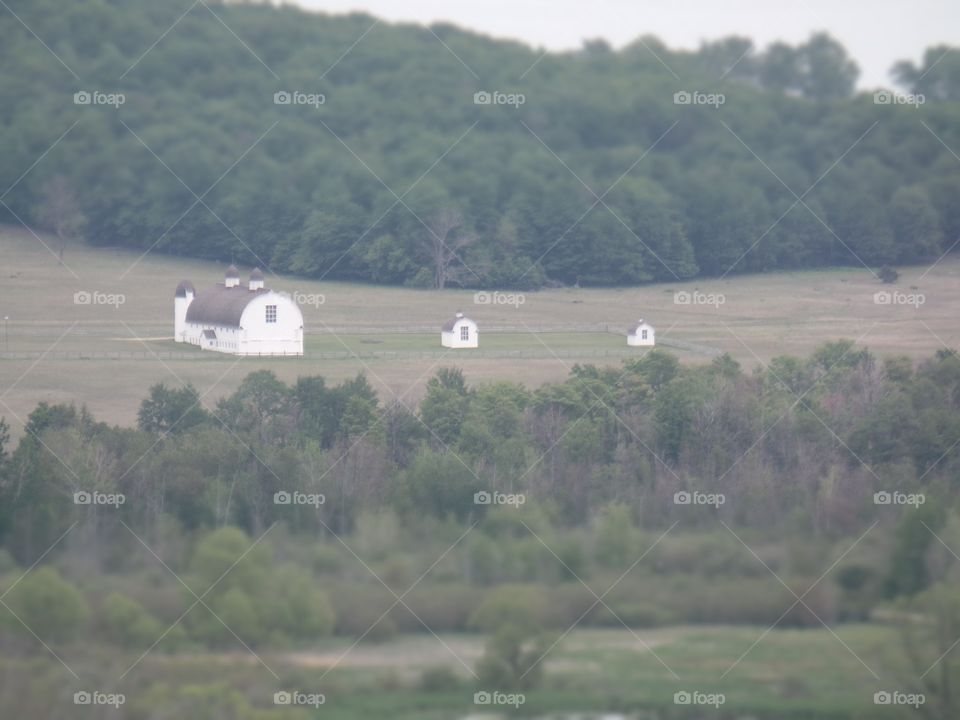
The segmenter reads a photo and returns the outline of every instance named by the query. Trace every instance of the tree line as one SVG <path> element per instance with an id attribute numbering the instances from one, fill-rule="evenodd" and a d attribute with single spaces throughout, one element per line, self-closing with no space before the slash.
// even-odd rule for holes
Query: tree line
<path id="1" fill-rule="evenodd" d="M 705 43 L 696 51 L 673 51 L 654 37 L 642 37 L 618 51 L 597 40 L 574 52 L 548 54 L 447 26 L 390 25 L 360 14 L 333 16 L 256 4 L 210 3 L 188 10 L 170 33 L 165 32 L 186 9 L 146 0 L 56 2 L 10 2 L 22 22 L 0 22 L 0 99 L 3 204 L 0 219 L 49 231 L 57 238 L 59 256 L 75 237 L 95 244 L 238 262 L 311 277 L 430 287 L 537 287 L 560 284 L 619 285 L 710 275 L 844 264 L 875 266 L 933 260 L 960 239 L 960 166 L 946 148 L 960 146 L 960 63 L 948 47 L 929 48 L 919 65 L 903 60 L 891 71 L 899 87 L 925 103 L 876 102 L 870 93 L 856 92 L 857 66 L 837 41 L 822 33 L 794 46 L 778 43 L 760 49 L 741 36 Z M 523 95 L 523 104 L 475 104 L 477 92 Z"/>

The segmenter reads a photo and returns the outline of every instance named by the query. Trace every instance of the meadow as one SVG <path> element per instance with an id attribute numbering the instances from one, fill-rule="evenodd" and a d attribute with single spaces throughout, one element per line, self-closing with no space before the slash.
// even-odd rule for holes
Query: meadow
<path id="1" fill-rule="evenodd" d="M 897 285 L 883 286 L 868 268 L 851 268 L 741 276 L 623 288 L 563 288 L 524 293 L 522 304 L 476 304 L 473 289 L 430 290 L 308 280 L 267 274 L 268 287 L 323 299 L 319 303 L 302 305 L 307 333 L 306 356 L 299 359 L 238 359 L 183 347 L 172 342 L 172 294 L 179 280 L 190 279 L 198 289 L 222 280 L 224 265 L 116 249 L 70 244 L 58 261 L 59 246 L 46 236 L 36 236 L 20 228 L 0 228 L 3 269 L 0 285 L 0 331 L 0 385 L 14 435 L 22 432 L 22 420 L 39 401 L 84 403 L 104 421 L 131 425 L 144 388 L 156 382 L 195 384 L 207 403 L 233 391 L 248 372 L 267 367 L 287 382 L 315 373 L 337 382 L 363 371 L 383 399 L 416 403 L 427 380 L 440 366 L 459 366 L 471 383 L 507 379 L 533 386 L 564 379 L 576 362 L 618 366 L 624 358 L 640 356 L 644 350 L 626 348 L 623 332 L 641 316 L 657 326 L 658 340 L 686 363 L 704 363 L 712 353 L 727 352 L 748 369 L 783 354 L 803 356 L 826 341 L 847 337 L 877 353 L 924 357 L 959 340 L 954 309 L 960 301 L 960 259 L 946 258 L 933 266 L 903 267 Z M 459 308 L 479 322 L 482 340 L 480 351 L 447 351 L 439 346 L 439 325 Z M 123 295 L 122 305 L 78 305 L 72 299 L 78 291 Z M 921 305 L 875 303 L 873 294 L 884 291 L 924 296 Z M 676 304 L 673 299 L 678 291 L 720 300 L 712 304 Z"/>
<path id="2" fill-rule="evenodd" d="M 461 670 L 459 661 L 471 663 L 482 654 L 484 636 L 459 634 L 403 635 L 387 642 L 356 644 L 333 638 L 314 649 L 285 654 L 207 653 L 150 654 L 138 672 L 124 683 L 106 685 L 125 692 L 130 705 L 123 710 L 136 718 L 140 706 L 167 683 L 187 683 L 194 699 L 215 688 L 221 696 L 241 691 L 253 707 L 270 705 L 275 687 L 308 687 L 324 694 L 325 702 L 314 716 L 342 720 L 388 717 L 404 720 L 493 720 L 504 717 L 642 719 L 713 717 L 773 717 L 795 720 L 899 717 L 873 705 L 873 693 L 887 686 L 873 679 L 857 657 L 878 668 L 894 630 L 877 625 L 845 625 L 833 635 L 826 629 L 797 630 L 756 627 L 685 626 L 651 630 L 575 629 L 552 651 L 543 687 L 526 692 L 521 708 L 479 708 L 472 703 L 476 683 Z M 673 693 L 695 687 L 704 692 L 723 693 L 724 702 L 719 709 L 675 706 Z M 51 657 L 32 666 L 34 680 L 63 672 Z M 84 717 L 85 708 L 68 707 L 66 716 L 56 697 L 49 700 L 63 718 Z M 128 657 L 112 655 L 103 674 L 136 660 L 136 652 Z M 97 669 L 78 663 L 75 654 L 66 658 L 86 678 L 97 677 Z M 725 678 L 721 676 L 763 634 L 762 638 Z M 106 659 L 93 653 L 87 659 L 91 666 Z M 11 680 L 25 669 L 6 667 Z M 280 678 L 273 682 L 263 665 Z"/>

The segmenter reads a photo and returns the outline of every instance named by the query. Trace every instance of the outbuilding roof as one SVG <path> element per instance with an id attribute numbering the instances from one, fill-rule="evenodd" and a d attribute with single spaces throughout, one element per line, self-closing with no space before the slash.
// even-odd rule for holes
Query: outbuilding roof
<path id="1" fill-rule="evenodd" d="M 244 310 L 249 303 L 259 295 L 270 292 L 267 288 L 252 290 L 242 286 L 228 287 L 218 284 L 198 294 L 190 304 L 187 310 L 186 317 L 186 323 L 216 325 L 230 327 L 238 327 Z"/>
<path id="2" fill-rule="evenodd" d="M 444 323 L 442 327 L 442 332 L 452 332 L 457 323 L 461 321 L 474 322 L 468 318 L 461 312 L 457 312 L 454 317 Z"/>
<path id="3" fill-rule="evenodd" d="M 653 327 L 650 323 L 646 322 L 641 318 L 629 331 L 628 335 L 636 335 L 640 329 L 644 328 L 648 328 L 653 329 Z"/>

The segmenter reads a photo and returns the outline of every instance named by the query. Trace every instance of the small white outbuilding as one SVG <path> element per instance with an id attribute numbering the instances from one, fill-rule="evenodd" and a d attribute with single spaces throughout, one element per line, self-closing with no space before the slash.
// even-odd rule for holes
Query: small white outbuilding
<path id="1" fill-rule="evenodd" d="M 651 347 L 655 345 L 655 330 L 653 326 L 646 322 L 641 318 L 635 326 L 632 326 L 627 335 L 627 344 L 630 346 L 642 346 Z"/>
<path id="2" fill-rule="evenodd" d="M 443 347 L 454 348 L 478 348 L 478 324 L 458 311 L 455 316 L 443 324 L 441 331 L 441 343 Z"/>

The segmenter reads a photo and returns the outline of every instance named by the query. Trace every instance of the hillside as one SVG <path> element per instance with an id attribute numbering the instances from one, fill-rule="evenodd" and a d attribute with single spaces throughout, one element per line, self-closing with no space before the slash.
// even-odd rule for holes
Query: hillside
<path id="1" fill-rule="evenodd" d="M 924 103 L 899 96 L 884 104 L 853 92 L 857 65 L 832 38 L 818 34 L 802 45 L 753 48 L 747 38 L 729 38 L 693 52 L 675 52 L 648 36 L 617 52 L 597 41 L 574 53 L 550 54 L 445 26 L 390 25 L 365 15 L 331 16 L 266 5 L 108 0 L 12 0 L 0 19 L 0 157 L 0 221 L 40 228 L 97 245 L 242 263 L 316 278 L 400 285 L 533 288 L 556 285 L 616 285 L 834 265 L 865 267 L 933 261 L 960 239 L 960 165 L 949 149 L 960 147 L 960 72 L 955 57 L 931 47 L 921 68 L 901 63 L 896 74 L 904 91 L 922 94 Z"/>

